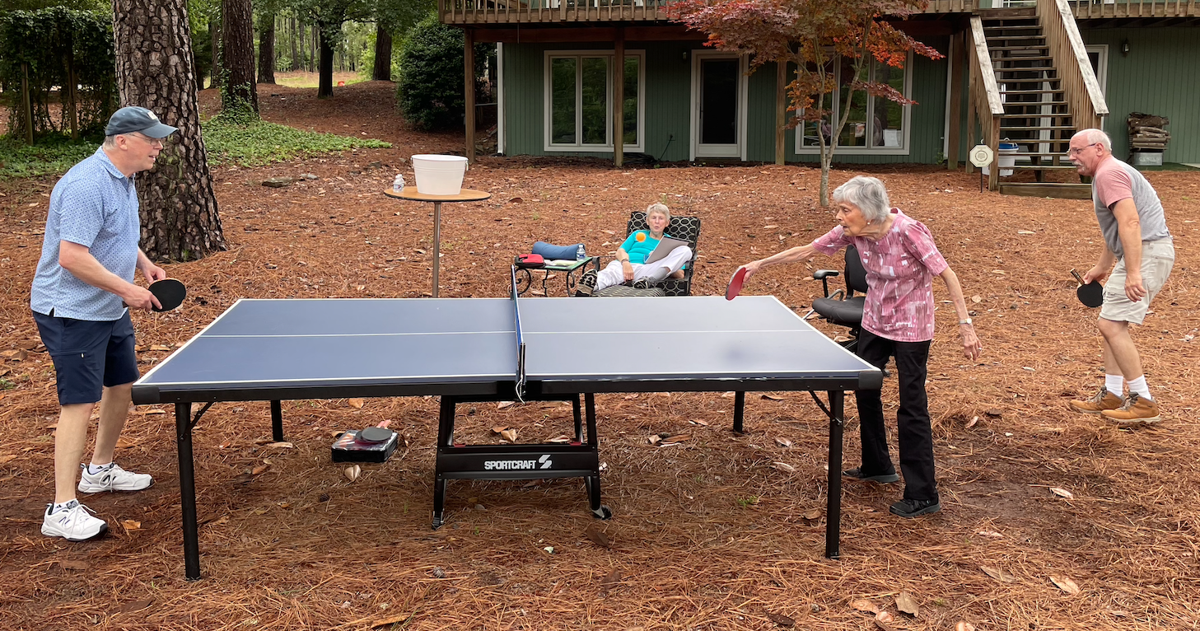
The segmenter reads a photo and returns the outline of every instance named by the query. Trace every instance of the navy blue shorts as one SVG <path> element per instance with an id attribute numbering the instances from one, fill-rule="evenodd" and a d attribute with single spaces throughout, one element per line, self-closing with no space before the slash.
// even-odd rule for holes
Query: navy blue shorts
<path id="1" fill-rule="evenodd" d="M 42 341 L 52 359 L 56 370 L 58 395 L 60 406 L 100 402 L 103 388 L 132 383 L 139 377 L 135 347 L 134 331 L 128 310 L 120 319 L 113 321 L 87 321 L 33 313 Z"/>

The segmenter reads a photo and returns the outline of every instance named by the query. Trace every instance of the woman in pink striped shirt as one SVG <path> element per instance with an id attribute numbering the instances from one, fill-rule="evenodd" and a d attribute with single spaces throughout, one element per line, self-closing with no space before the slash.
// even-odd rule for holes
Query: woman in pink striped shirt
<path id="1" fill-rule="evenodd" d="M 885 187 L 878 178 L 856 176 L 833 191 L 839 225 L 808 245 L 798 246 L 746 265 L 746 279 L 766 266 L 810 260 L 817 252 L 830 255 L 855 244 L 866 272 L 868 289 L 864 304 L 862 328 L 856 351 L 861 358 L 882 370 L 893 356 L 898 373 L 900 405 L 897 416 L 900 463 L 905 482 L 903 498 L 889 507 L 892 513 L 909 518 L 941 510 L 936 484 L 932 435 L 925 385 L 929 350 L 934 331 L 933 276 L 941 277 L 948 290 L 958 316 L 962 347 L 965 357 L 975 360 L 982 350 L 967 309 L 959 281 L 938 250 L 927 227 L 890 205 Z M 899 480 L 888 452 L 880 390 L 856 391 L 862 447 L 862 466 L 843 472 L 848 477 L 888 484 Z"/>

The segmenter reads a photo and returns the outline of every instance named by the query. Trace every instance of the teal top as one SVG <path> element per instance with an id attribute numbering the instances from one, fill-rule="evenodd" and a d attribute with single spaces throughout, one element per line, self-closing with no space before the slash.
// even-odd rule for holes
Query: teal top
<path id="1" fill-rule="evenodd" d="M 636 264 L 644 264 L 647 256 L 655 249 L 661 240 L 650 237 L 650 230 L 637 230 L 630 234 L 629 236 L 620 247 L 628 253 L 630 262 Z M 664 236 L 672 236 L 665 234 L 664 232 Z"/>

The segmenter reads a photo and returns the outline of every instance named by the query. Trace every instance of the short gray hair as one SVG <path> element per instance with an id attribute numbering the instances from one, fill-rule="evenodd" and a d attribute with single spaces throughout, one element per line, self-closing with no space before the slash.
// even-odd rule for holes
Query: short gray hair
<path id="1" fill-rule="evenodd" d="M 877 178 L 865 176 L 856 176 L 836 188 L 833 193 L 834 202 L 851 204 L 859 208 L 863 215 L 869 223 L 878 223 L 886 220 L 891 208 L 886 189 L 882 181 Z"/>
<path id="2" fill-rule="evenodd" d="M 1083 136 L 1087 140 L 1088 144 L 1100 144 L 1106 151 L 1111 153 L 1112 149 L 1112 142 L 1110 136 L 1102 130 L 1094 128 L 1089 128 L 1077 132 L 1073 137 Z"/>
<path id="3" fill-rule="evenodd" d="M 106 136 L 102 144 L 103 147 L 107 149 L 112 149 L 116 146 L 115 137 L 117 136 L 113 135 L 111 136 Z"/>
<path id="4" fill-rule="evenodd" d="M 651 214 L 657 212 L 663 214 L 669 222 L 671 218 L 671 215 L 668 207 L 664 204 L 656 202 L 647 207 L 645 212 L 647 220 L 648 220 Z"/>

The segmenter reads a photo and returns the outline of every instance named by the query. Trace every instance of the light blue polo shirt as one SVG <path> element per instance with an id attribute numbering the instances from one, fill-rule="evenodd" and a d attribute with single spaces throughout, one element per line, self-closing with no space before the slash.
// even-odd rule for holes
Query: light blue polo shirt
<path id="1" fill-rule="evenodd" d="M 83 282 L 59 265 L 60 241 L 67 241 L 87 247 L 91 255 L 104 267 L 122 279 L 133 282 L 136 269 L 140 232 L 139 205 L 133 179 L 122 174 L 113 164 L 103 148 L 73 167 L 61 178 L 52 191 L 42 250 L 31 290 L 31 309 L 46 316 L 53 310 L 55 316 L 82 320 L 107 321 L 120 319 L 125 310 L 121 297 Z"/>

